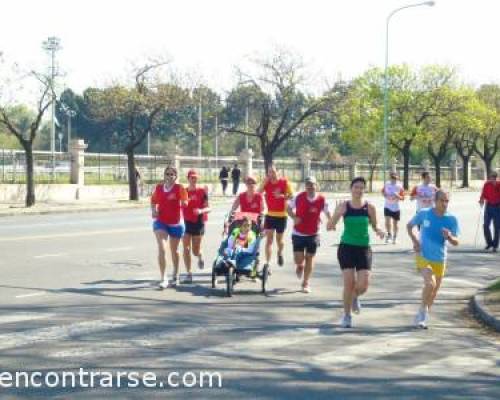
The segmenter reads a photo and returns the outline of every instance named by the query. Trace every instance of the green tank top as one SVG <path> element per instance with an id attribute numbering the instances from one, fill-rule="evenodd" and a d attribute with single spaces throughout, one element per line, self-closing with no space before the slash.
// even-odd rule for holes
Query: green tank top
<path id="1" fill-rule="evenodd" d="M 346 204 L 346 211 L 344 217 L 344 230 L 341 239 L 341 244 L 346 244 L 350 245 L 366 247 L 370 245 L 369 227 L 370 221 L 368 211 L 368 203 L 366 202 L 360 209 L 352 208 L 349 201 Z"/>

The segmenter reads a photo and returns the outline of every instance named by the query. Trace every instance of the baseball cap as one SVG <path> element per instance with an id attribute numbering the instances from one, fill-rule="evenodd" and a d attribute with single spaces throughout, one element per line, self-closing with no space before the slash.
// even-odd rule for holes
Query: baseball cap
<path id="1" fill-rule="evenodd" d="M 309 176 L 305 178 L 305 183 L 309 183 L 316 184 L 317 182 L 316 178 L 313 176 Z"/>

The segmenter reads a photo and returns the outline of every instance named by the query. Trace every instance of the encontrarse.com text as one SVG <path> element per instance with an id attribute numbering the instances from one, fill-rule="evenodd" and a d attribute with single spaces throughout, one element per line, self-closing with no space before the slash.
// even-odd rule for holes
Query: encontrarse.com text
<path id="1" fill-rule="evenodd" d="M 88 371 L 81 368 L 76 372 L 67 371 L 63 372 L 25 372 L 21 371 L 11 372 L 0 372 L 0 388 L 118 388 L 133 388 L 137 387 L 154 388 L 222 388 L 222 375 L 217 372 L 202 371 L 194 372 L 170 372 L 165 374 L 166 378 L 161 380 L 155 372 L 119 371 Z"/>

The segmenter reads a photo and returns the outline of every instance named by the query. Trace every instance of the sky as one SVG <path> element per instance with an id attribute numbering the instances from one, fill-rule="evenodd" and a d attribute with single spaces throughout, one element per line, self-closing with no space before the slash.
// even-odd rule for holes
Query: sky
<path id="1" fill-rule="evenodd" d="M 30 68 L 46 65 L 48 59 L 40 44 L 49 36 L 59 36 L 62 46 L 56 57 L 61 69 L 65 73 L 63 85 L 79 92 L 90 86 L 102 86 L 114 78 L 124 75 L 132 62 L 139 62 L 152 55 L 169 55 L 176 70 L 200 76 L 204 83 L 221 92 L 230 88 L 235 83 L 235 66 L 240 65 L 250 56 L 269 53 L 274 46 L 285 46 L 304 58 L 311 75 L 326 77 L 330 82 L 338 78 L 349 79 L 374 66 L 383 67 L 385 55 L 385 28 L 387 15 L 397 7 L 418 2 L 394 0 L 119 0 L 5 0 L 1 2 L 0 51 L 8 59 Z M 500 55 L 498 51 L 500 4 L 498 0 L 437 0 L 434 7 L 423 6 L 403 10 L 394 15 L 390 24 L 389 59 L 390 64 L 406 63 L 417 66 L 434 63 L 456 66 L 464 82 L 475 85 L 500 81 Z"/>

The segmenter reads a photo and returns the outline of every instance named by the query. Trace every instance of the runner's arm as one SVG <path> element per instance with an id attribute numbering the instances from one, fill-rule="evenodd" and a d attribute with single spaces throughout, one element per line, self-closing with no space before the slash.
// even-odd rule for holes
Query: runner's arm
<path id="1" fill-rule="evenodd" d="M 328 222 L 328 226 L 329 230 L 335 230 L 337 224 L 341 217 L 343 217 L 346 211 L 346 202 L 342 202 L 342 203 L 338 205 L 335 211 L 332 216 Z"/>
<path id="2" fill-rule="evenodd" d="M 234 201 L 230 211 L 230 215 L 234 213 L 238 208 L 240 205 L 240 201 L 239 196 L 237 196 Z"/>
<path id="3" fill-rule="evenodd" d="M 384 238 L 384 233 L 379 227 L 378 229 L 377 222 L 376 210 L 373 204 L 368 204 L 368 213 L 371 226 L 373 230 L 380 238 Z"/>

